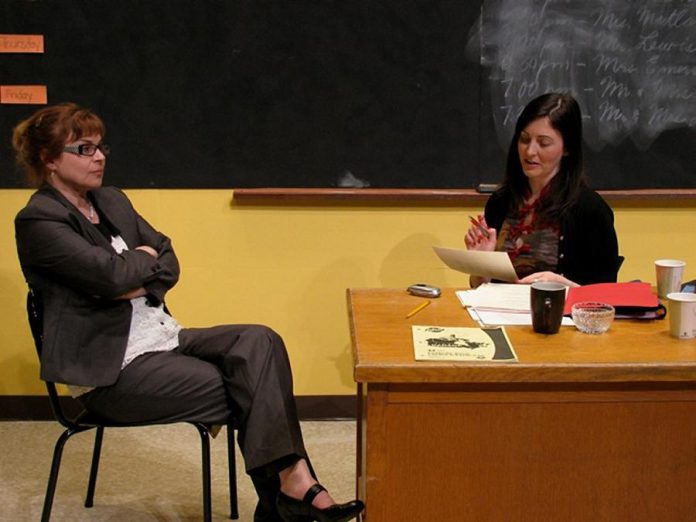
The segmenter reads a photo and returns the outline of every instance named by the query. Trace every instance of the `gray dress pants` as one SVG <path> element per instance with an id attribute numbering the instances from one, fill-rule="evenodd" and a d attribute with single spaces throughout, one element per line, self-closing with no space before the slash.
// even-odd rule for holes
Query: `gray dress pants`
<path id="1" fill-rule="evenodd" d="M 274 512 L 274 507 L 270 505 L 279 486 L 276 473 L 300 458 L 307 458 L 302 438 L 293 392 L 292 374 L 286 349 L 280 336 L 264 325 L 226 325 L 207 328 L 183 329 L 179 335 L 179 347 L 173 351 L 146 353 L 136 358 L 123 369 L 116 383 L 110 386 L 97 388 L 79 398 L 88 410 L 112 420 L 123 422 L 163 422 L 196 421 L 213 424 L 224 423 L 231 412 L 239 422 L 238 440 L 247 471 L 256 485 L 263 511 Z M 272 513 L 263 517 L 257 516 L 254 520 L 277 520 Z"/>

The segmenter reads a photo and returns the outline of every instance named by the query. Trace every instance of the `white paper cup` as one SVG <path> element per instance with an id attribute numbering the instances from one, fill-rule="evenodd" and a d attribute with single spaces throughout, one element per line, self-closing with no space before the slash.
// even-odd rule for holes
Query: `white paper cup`
<path id="1" fill-rule="evenodd" d="M 669 293 L 679 292 L 686 263 L 684 261 L 672 259 L 661 259 L 655 261 L 657 289 L 659 298 L 666 298 Z"/>
<path id="2" fill-rule="evenodd" d="M 670 327 L 670 334 L 674 337 L 682 339 L 690 339 L 696 337 L 696 294 L 692 293 L 674 292 L 667 295 L 669 311 L 668 311 Z"/>

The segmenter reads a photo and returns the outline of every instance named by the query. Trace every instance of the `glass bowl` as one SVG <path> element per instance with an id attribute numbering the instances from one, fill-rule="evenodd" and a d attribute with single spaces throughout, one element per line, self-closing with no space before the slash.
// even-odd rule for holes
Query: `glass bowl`
<path id="1" fill-rule="evenodd" d="M 609 328 L 615 316 L 615 311 L 614 307 L 606 303 L 594 302 L 580 302 L 573 305 L 571 311 L 572 319 L 577 329 L 584 333 L 595 334 L 600 334 L 606 332 Z"/>

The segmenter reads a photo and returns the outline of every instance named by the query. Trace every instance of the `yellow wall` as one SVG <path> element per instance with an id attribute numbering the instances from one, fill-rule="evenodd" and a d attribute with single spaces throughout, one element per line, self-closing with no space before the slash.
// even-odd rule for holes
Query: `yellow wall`
<path id="1" fill-rule="evenodd" d="M 273 205 L 231 205 L 232 190 L 128 190 L 129 195 L 143 216 L 171 237 L 183 268 L 180 283 L 170 294 L 168 304 L 179 321 L 186 326 L 201 326 L 219 323 L 259 322 L 273 327 L 285 338 L 293 364 L 297 395 L 353 394 L 350 346 L 344 290 L 350 287 L 404 287 L 416 281 L 454 287 L 466 285 L 467 276 L 445 268 L 432 252 L 431 245 L 462 246 L 468 215 L 480 211 L 478 207 L 462 208 L 451 205 Z M 24 395 L 44 393 L 38 378 L 38 366 L 27 326 L 24 308 L 26 289 L 18 265 L 14 244 L 13 217 L 31 195 L 29 190 L 0 190 L 0 331 L 0 395 Z M 626 257 L 619 280 L 640 279 L 654 281 L 653 260 L 659 257 L 673 257 L 687 260 L 687 277 L 696 278 L 696 204 L 688 201 L 675 204 L 613 203 L 621 253 Z"/>

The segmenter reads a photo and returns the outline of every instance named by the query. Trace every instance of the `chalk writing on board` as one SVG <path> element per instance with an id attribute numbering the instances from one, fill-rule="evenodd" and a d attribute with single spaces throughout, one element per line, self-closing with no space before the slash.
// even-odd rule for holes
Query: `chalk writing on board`
<path id="1" fill-rule="evenodd" d="M 567 0 L 489 0 L 484 3 L 476 37 L 480 46 L 482 65 L 488 68 L 492 107 L 497 136 L 502 147 L 507 147 L 518 115 L 529 100 L 548 91 L 569 91 L 578 99 L 584 114 L 584 135 L 587 143 L 593 150 L 599 150 L 608 143 L 615 144 L 630 138 L 638 150 L 646 150 L 664 130 L 687 126 L 696 130 L 696 2 L 692 0 L 648 0 L 638 3 L 622 0 L 586 0 L 580 3 Z"/>

